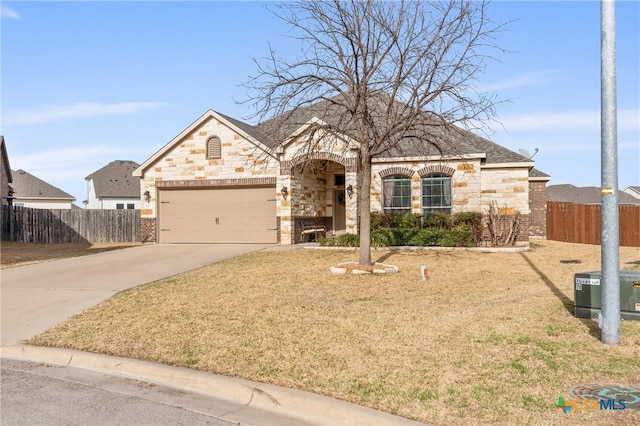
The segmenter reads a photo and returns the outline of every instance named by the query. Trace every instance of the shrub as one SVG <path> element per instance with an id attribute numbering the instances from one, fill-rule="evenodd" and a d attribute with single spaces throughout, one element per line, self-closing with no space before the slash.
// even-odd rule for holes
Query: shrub
<path id="1" fill-rule="evenodd" d="M 415 245 L 411 243 L 411 242 L 416 234 L 421 230 L 417 229 L 407 228 L 409 229 L 401 229 L 397 230 L 396 234 L 396 245 Z"/>
<path id="2" fill-rule="evenodd" d="M 438 212 L 434 212 L 429 214 L 424 222 L 424 226 L 428 228 L 445 229 L 450 229 L 452 225 L 452 217 L 447 214 Z"/>
<path id="3" fill-rule="evenodd" d="M 358 247 L 359 245 L 359 235 L 357 234 L 353 234 L 347 233 L 337 237 L 335 245 L 337 246 L 346 247 Z"/>
<path id="4" fill-rule="evenodd" d="M 437 244 L 443 247 L 469 247 L 474 246 L 474 236 L 473 231 L 469 229 L 466 225 L 462 224 L 457 226 L 450 230 L 444 232 Z"/>
<path id="5" fill-rule="evenodd" d="M 520 217 L 520 211 L 514 208 L 508 208 L 505 204 L 503 208 L 498 208 L 497 202 L 493 201 L 490 206 L 488 212 L 488 221 L 487 225 L 493 246 L 513 246 L 519 233 Z"/>
<path id="6" fill-rule="evenodd" d="M 401 228 L 402 226 L 402 222 L 404 214 L 396 213 L 391 213 L 388 215 L 389 219 L 389 223 L 388 227 L 391 228 Z"/>
<path id="7" fill-rule="evenodd" d="M 483 216 L 481 212 L 461 212 L 453 215 L 452 221 L 454 227 L 461 225 L 464 225 L 473 232 L 474 243 L 477 245 L 481 240 L 482 236 L 483 228 L 482 220 Z"/>
<path id="8" fill-rule="evenodd" d="M 392 219 L 390 216 L 384 213 L 376 212 L 371 212 L 371 229 L 372 231 L 379 228 L 386 228 L 390 227 Z"/>
<path id="9" fill-rule="evenodd" d="M 408 213 L 401 216 L 400 221 L 400 228 L 406 229 L 407 228 L 412 228 L 419 229 L 422 225 L 422 215 L 418 213 Z"/>
<path id="10" fill-rule="evenodd" d="M 335 238 L 327 237 L 319 237 L 318 240 L 318 245 L 323 247 L 327 247 L 334 246 L 336 242 Z"/>
<path id="11" fill-rule="evenodd" d="M 413 236 L 409 242 L 409 245 L 422 246 L 436 246 L 440 245 L 439 242 L 443 234 L 447 231 L 443 230 L 430 228 L 426 228 L 419 231 Z"/>
<path id="12" fill-rule="evenodd" d="M 388 228 L 379 228 L 371 231 L 370 239 L 372 247 L 387 247 L 394 244 L 394 240 L 393 235 Z"/>

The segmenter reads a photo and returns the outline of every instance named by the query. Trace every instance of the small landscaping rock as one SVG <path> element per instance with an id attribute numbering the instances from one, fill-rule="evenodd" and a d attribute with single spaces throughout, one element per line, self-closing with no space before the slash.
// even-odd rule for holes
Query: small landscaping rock
<path id="1" fill-rule="evenodd" d="M 370 266 L 364 266 L 352 261 L 353 262 L 344 262 L 330 268 L 330 272 L 334 274 L 344 274 L 348 273 L 355 274 L 382 274 L 397 273 L 400 269 L 396 266 L 377 262 Z"/>

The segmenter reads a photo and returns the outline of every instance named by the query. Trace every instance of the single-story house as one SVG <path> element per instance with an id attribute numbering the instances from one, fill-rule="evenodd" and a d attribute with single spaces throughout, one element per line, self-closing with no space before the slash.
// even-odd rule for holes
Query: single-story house
<path id="1" fill-rule="evenodd" d="M 9 160 L 4 137 L 0 135 L 0 204 L 4 205 L 11 204 L 12 200 L 12 187 L 11 185 L 13 181 Z"/>
<path id="2" fill-rule="evenodd" d="M 556 185 L 551 185 L 547 187 L 547 201 L 552 202 L 557 202 L 581 204 L 588 204 L 592 205 L 601 204 L 602 193 L 601 188 L 592 186 L 588 187 L 580 187 L 570 184 L 560 184 Z M 618 204 L 625 205 L 640 205 L 640 199 L 634 197 L 630 194 L 623 191 L 618 191 Z"/>
<path id="3" fill-rule="evenodd" d="M 139 209 L 141 205 L 140 192 L 140 178 L 132 176 L 132 172 L 139 167 L 139 164 L 133 161 L 125 160 L 115 160 L 84 178 L 87 182 L 87 199 L 84 203 L 88 209 Z"/>
<path id="4" fill-rule="evenodd" d="M 66 209 L 77 208 L 74 204 L 75 198 L 71 195 L 23 170 L 20 169 L 16 171 L 12 171 L 13 181 L 12 185 L 13 189 L 13 205 L 20 207 L 40 208 L 45 209 Z"/>
<path id="5" fill-rule="evenodd" d="M 141 178 L 140 197 L 143 201 L 141 211 L 143 240 L 164 243 L 270 243 L 293 244 L 301 241 L 301 226 L 303 221 L 325 226 L 329 234 L 358 233 L 358 144 L 347 135 L 323 131 L 321 135 L 307 131 L 320 124 L 324 130 L 336 117 L 326 113 L 326 104 L 319 103 L 267 121 L 254 126 L 212 110 L 206 112 L 144 162 L 132 174 Z M 372 167 L 371 210 L 379 212 L 450 213 L 469 211 L 486 212 L 494 200 L 505 213 L 521 212 L 519 242 L 528 241 L 529 233 L 544 235 L 546 216 L 544 189 L 549 176 L 534 169 L 534 161 L 475 134 L 459 129 L 449 135 L 447 148 L 409 137 L 374 160 Z M 316 138 L 314 143 L 307 144 L 308 137 Z"/>

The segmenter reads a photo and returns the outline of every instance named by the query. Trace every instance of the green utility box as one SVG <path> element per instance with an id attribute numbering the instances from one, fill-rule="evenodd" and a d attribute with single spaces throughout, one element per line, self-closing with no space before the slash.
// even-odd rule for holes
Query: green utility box
<path id="1" fill-rule="evenodd" d="M 578 273 L 574 275 L 574 316 L 580 318 L 595 318 L 601 309 L 601 271 Z M 620 281 L 620 304 L 621 316 L 623 319 L 640 321 L 640 272 L 636 271 L 620 271 L 619 275 Z"/>

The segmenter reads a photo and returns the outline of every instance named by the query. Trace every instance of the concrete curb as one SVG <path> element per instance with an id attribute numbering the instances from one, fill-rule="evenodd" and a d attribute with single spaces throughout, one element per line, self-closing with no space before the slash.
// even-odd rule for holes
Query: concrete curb
<path id="1" fill-rule="evenodd" d="M 435 251 L 458 252 L 470 252 L 493 253 L 515 253 L 529 251 L 531 246 L 527 243 L 526 245 L 505 247 L 441 247 L 405 246 L 375 247 L 371 247 L 371 251 L 410 251 L 414 252 L 419 251 Z M 304 249 L 313 250 L 331 250 L 354 251 L 360 250 L 359 247 L 318 246 L 305 246 Z"/>
<path id="2" fill-rule="evenodd" d="M 304 391 L 295 390 L 277 386 L 156 363 L 72 350 L 24 345 L 0 347 L 0 357 L 8 359 L 50 364 L 83 369 L 156 384 L 206 395 L 222 400 L 239 407 L 235 414 L 222 416 L 227 420 L 240 421 L 244 425 L 273 424 L 275 419 L 279 419 L 278 423 L 321 425 L 420 425 L 420 423 L 369 408 Z M 249 416 L 238 413 L 244 406 Z"/>

